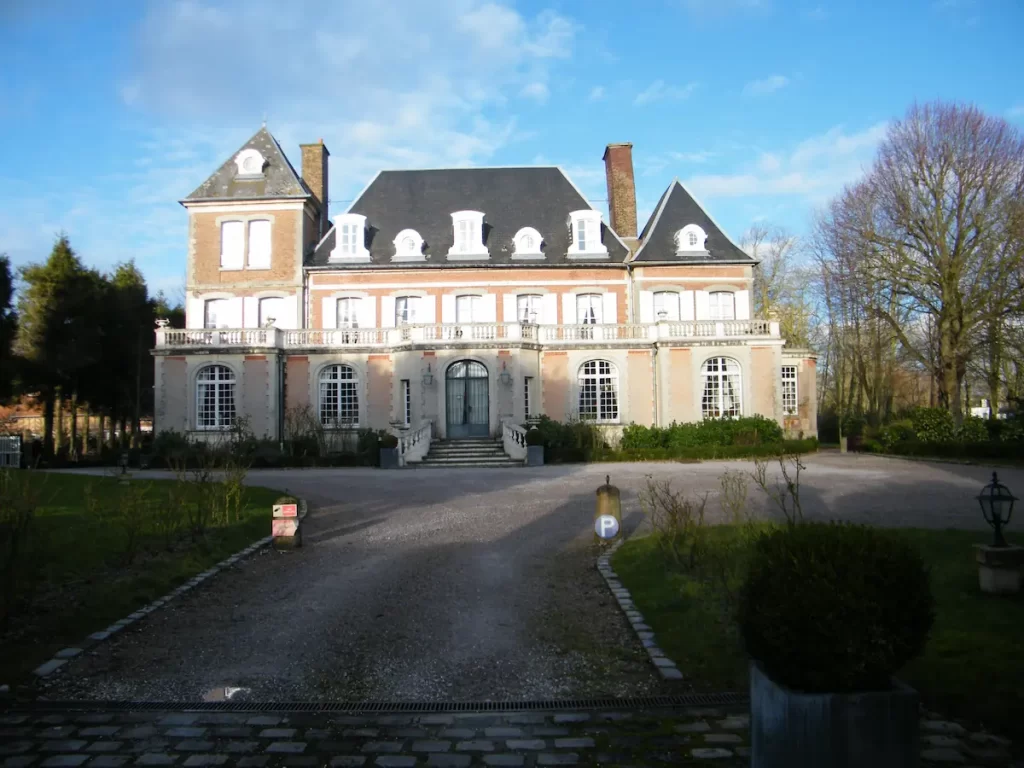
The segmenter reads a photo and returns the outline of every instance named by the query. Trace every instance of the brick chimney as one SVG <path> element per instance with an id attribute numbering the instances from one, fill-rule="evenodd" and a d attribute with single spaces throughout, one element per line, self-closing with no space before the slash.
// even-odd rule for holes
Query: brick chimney
<path id="1" fill-rule="evenodd" d="M 302 153 L 301 173 L 302 177 L 315 196 L 321 208 L 319 220 L 319 238 L 323 236 L 329 227 L 328 208 L 328 159 L 330 154 L 321 137 L 317 143 L 299 145 Z"/>
<path id="2" fill-rule="evenodd" d="M 606 168 L 608 202 L 611 228 L 623 239 L 635 239 L 637 235 L 637 221 L 635 187 L 632 159 L 632 143 L 617 143 L 607 145 L 603 158 Z"/>

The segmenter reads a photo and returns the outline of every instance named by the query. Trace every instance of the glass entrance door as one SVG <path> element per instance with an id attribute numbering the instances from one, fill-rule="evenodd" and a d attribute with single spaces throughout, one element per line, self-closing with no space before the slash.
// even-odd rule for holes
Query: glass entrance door
<path id="1" fill-rule="evenodd" d="M 489 399 L 488 376 L 485 366 L 473 361 L 457 361 L 449 367 L 446 376 L 447 434 L 448 439 L 456 439 L 474 437 L 486 437 L 490 434 L 489 425 Z"/>

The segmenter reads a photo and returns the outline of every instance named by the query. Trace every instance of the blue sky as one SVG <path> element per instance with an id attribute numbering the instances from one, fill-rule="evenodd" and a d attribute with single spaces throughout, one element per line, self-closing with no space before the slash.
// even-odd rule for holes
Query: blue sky
<path id="1" fill-rule="evenodd" d="M 653 0 L 571 2 L 552 0 L 334 0 L 164 0 L 157 2 L 0 0 L 0 247 L 19 265 L 46 257 L 56 231 L 65 230 L 86 263 L 105 269 L 133 257 L 155 287 L 179 294 L 185 281 L 186 215 L 178 204 L 259 127 L 263 116 L 297 166 L 299 143 L 324 138 L 332 154 L 330 196 L 339 212 L 379 168 L 561 164 L 596 205 L 604 207 L 603 147 L 610 142 L 633 142 L 639 214 L 643 221 L 673 176 L 684 180 L 736 240 L 756 220 L 806 233 L 815 210 L 867 165 L 890 120 L 900 117 L 914 100 L 967 100 L 1024 128 L 1023 3 L 1015 0 Z"/>

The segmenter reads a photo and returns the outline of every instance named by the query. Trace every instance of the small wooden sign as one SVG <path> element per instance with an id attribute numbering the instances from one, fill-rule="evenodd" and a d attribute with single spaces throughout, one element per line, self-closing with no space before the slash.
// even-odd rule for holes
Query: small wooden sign
<path id="1" fill-rule="evenodd" d="M 273 518 L 292 518 L 297 517 L 297 504 L 291 503 L 293 504 L 277 504 L 273 505 Z"/>

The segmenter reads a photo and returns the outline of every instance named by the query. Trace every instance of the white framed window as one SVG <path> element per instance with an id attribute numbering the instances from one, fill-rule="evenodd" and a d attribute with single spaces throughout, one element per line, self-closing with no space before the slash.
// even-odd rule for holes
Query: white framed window
<path id="1" fill-rule="evenodd" d="M 358 214 L 344 214 L 335 218 L 335 246 L 328 260 L 355 261 L 369 262 L 370 258 L 365 242 L 366 222 L 366 217 Z"/>
<path id="2" fill-rule="evenodd" d="M 541 315 L 542 296 L 534 294 L 517 295 L 516 301 L 517 305 L 517 317 L 520 323 L 525 323 L 536 324 Z"/>
<path id="3" fill-rule="evenodd" d="M 680 313 L 680 294 L 676 291 L 658 291 L 653 293 L 654 316 L 655 320 L 679 321 L 681 316 Z"/>
<path id="4" fill-rule="evenodd" d="M 602 323 L 603 298 L 602 294 L 590 293 L 578 294 L 576 297 L 576 310 L 577 324 L 584 325 L 593 325 Z"/>
<path id="5" fill-rule="evenodd" d="M 602 242 L 601 213 L 593 210 L 584 210 L 570 213 L 568 222 L 570 238 L 570 246 L 567 254 L 569 258 L 578 257 L 602 257 L 608 254 L 607 248 Z"/>
<path id="6" fill-rule="evenodd" d="M 460 295 L 456 297 L 456 322 L 461 324 L 478 322 L 480 317 L 480 307 L 481 297 L 476 295 Z"/>
<path id="7" fill-rule="evenodd" d="M 704 252 L 706 249 L 706 234 L 702 228 L 695 224 L 690 224 L 677 231 L 674 238 L 677 253 L 694 252 Z"/>
<path id="8" fill-rule="evenodd" d="M 735 319 L 735 293 L 727 291 L 715 291 L 708 294 L 709 319 L 714 320 L 731 320 Z"/>
<path id="9" fill-rule="evenodd" d="M 395 325 L 414 324 L 417 320 L 420 298 L 416 296 L 398 296 L 395 301 Z"/>
<path id="10" fill-rule="evenodd" d="M 226 299 L 209 299 L 204 302 L 204 328 L 208 329 L 221 328 L 227 328 L 229 324 L 229 301 Z"/>
<path id="11" fill-rule="evenodd" d="M 513 258 L 543 258 L 543 254 L 541 249 L 543 238 L 537 230 L 531 227 L 524 227 L 518 231 L 513 239 L 514 247 Z"/>
<path id="12" fill-rule="evenodd" d="M 425 260 L 423 249 L 423 239 L 415 229 L 404 229 L 398 233 L 393 242 L 395 249 L 393 260 Z"/>
<path id="13" fill-rule="evenodd" d="M 321 423 L 325 426 L 336 427 L 357 427 L 359 423 L 358 379 L 353 368 L 346 365 L 329 365 L 322 370 L 319 377 L 319 411 Z"/>
<path id="14" fill-rule="evenodd" d="M 271 220 L 257 219 L 248 221 L 248 239 L 247 243 L 248 255 L 247 262 L 250 269 L 269 269 L 271 265 Z"/>
<path id="15" fill-rule="evenodd" d="M 578 379 L 579 396 L 578 401 L 579 419 L 584 420 L 602 422 L 617 422 L 619 418 L 617 369 L 608 361 L 597 360 L 584 363 L 579 370 Z"/>
<path id="16" fill-rule="evenodd" d="M 221 223 L 221 246 L 220 269 L 242 269 L 244 265 L 244 250 L 245 230 L 244 221 L 225 221 Z"/>
<path id="17" fill-rule="evenodd" d="M 259 300 L 258 309 L 258 323 L 260 327 L 266 327 L 273 324 L 277 327 L 282 327 L 286 308 L 286 299 L 279 297 L 268 297 Z"/>
<path id="18" fill-rule="evenodd" d="M 336 328 L 359 328 L 358 320 L 361 303 L 361 299 L 357 297 L 345 297 L 337 300 L 336 307 Z"/>
<path id="19" fill-rule="evenodd" d="M 488 252 L 483 242 L 483 223 L 484 213 L 476 211 L 459 211 L 451 214 L 453 223 L 453 244 L 448 253 L 449 259 L 467 259 L 488 257 Z"/>
<path id="20" fill-rule="evenodd" d="M 741 371 L 739 363 L 734 359 L 722 357 L 709 358 L 702 366 L 701 373 L 703 382 L 702 395 L 702 418 L 726 418 L 742 416 L 742 402 Z"/>
<path id="21" fill-rule="evenodd" d="M 797 366 L 782 366 L 781 372 L 782 384 L 782 405 L 784 414 L 789 416 L 798 415 L 798 393 L 797 370 Z"/>
<path id="22" fill-rule="evenodd" d="M 238 176 L 262 176 L 266 161 L 258 150 L 250 148 L 242 150 L 235 158 L 236 167 Z"/>
<path id="23" fill-rule="evenodd" d="M 524 418 L 529 419 L 531 416 L 532 411 L 531 406 L 531 400 L 533 377 L 526 376 L 524 379 L 524 389 L 523 393 L 524 397 Z"/>
<path id="24" fill-rule="evenodd" d="M 410 426 L 412 421 L 412 410 L 411 387 L 411 383 L 409 379 L 403 379 L 401 382 L 401 387 L 403 406 L 403 411 L 404 417 L 403 422 L 406 427 Z"/>
<path id="25" fill-rule="evenodd" d="M 235 377 L 230 368 L 222 365 L 212 365 L 203 368 L 198 372 L 196 380 L 196 429 L 201 430 L 216 430 L 229 429 L 234 425 L 236 413 L 235 402 Z"/>

